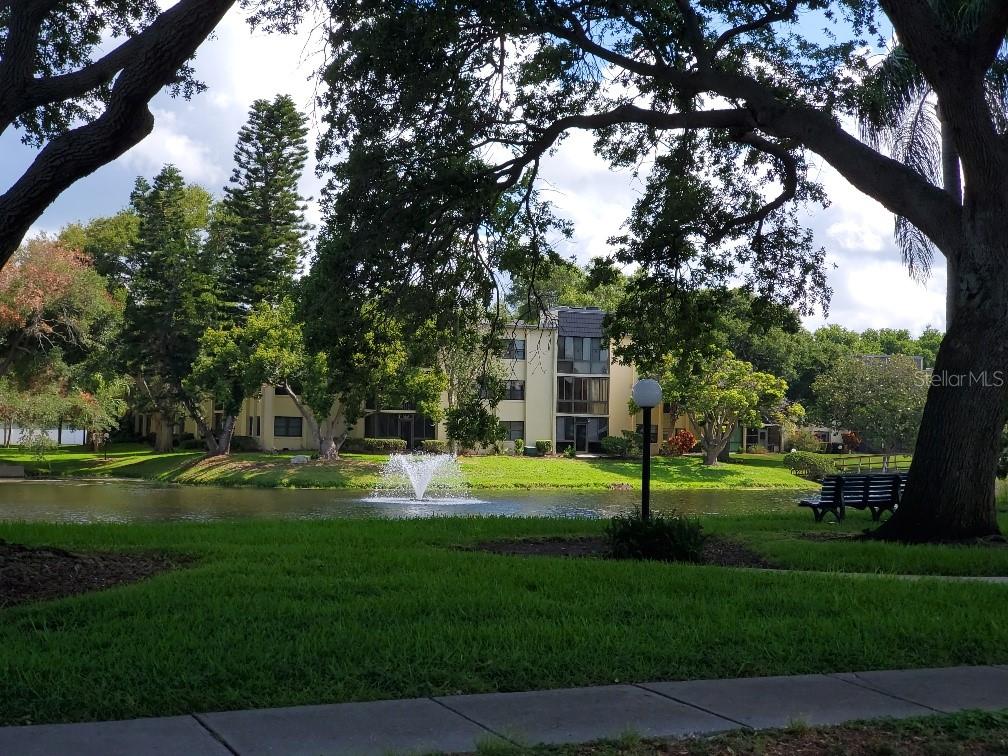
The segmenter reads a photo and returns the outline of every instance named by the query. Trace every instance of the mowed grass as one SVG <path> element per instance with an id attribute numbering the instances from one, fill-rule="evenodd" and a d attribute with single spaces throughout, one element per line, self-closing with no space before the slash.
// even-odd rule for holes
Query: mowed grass
<path id="1" fill-rule="evenodd" d="M 0 461 L 24 464 L 33 474 L 70 477 L 130 477 L 177 483 L 233 486 L 341 488 L 367 491 L 376 486 L 386 455 L 345 454 L 338 460 L 297 465 L 291 463 L 292 454 L 234 453 L 228 457 L 205 459 L 199 451 L 181 451 L 158 455 L 145 445 L 113 444 L 106 455 L 77 447 L 57 449 L 42 464 L 18 448 L 0 449 Z M 639 490 L 641 473 L 640 460 L 543 458 L 498 455 L 464 457 L 459 460 L 466 478 L 474 489 L 605 489 L 615 484 L 627 484 Z M 752 488 L 812 489 L 816 486 L 792 474 L 782 463 L 781 455 L 736 455 L 734 462 L 706 468 L 697 456 L 655 458 L 652 465 L 652 486 L 654 490 Z"/>
<path id="2" fill-rule="evenodd" d="M 585 520 L 437 518 L 408 521 L 357 520 L 111 525 L 0 524 L 0 537 L 13 542 L 55 545 L 75 550 L 160 550 L 195 556 L 194 566 L 131 585 L 72 598 L 0 610 L 0 722 L 5 724 L 103 719 L 214 710 L 638 681 L 1008 662 L 1008 587 L 987 584 L 762 572 L 668 564 L 579 559 L 506 557 L 456 548 L 489 539 L 602 532 L 605 523 Z M 912 547 L 874 544 L 873 560 Z M 716 526 L 745 530 L 747 518 L 722 518 Z M 808 542 L 810 553 L 825 545 Z"/>
<path id="3" fill-rule="evenodd" d="M 797 511 L 747 515 L 736 517 L 708 517 L 703 520 L 707 532 L 743 542 L 775 564 L 786 569 L 831 572 L 958 576 L 1008 576 L 1008 546 L 997 544 L 982 546 L 948 545 L 902 545 L 862 539 L 857 537 L 878 526 L 866 511 L 848 510 L 844 522 L 825 521 L 817 524 L 807 509 Z M 1008 516 L 1002 514 L 999 521 L 1003 532 L 1008 532 Z M 1004 588 L 1008 598 L 1008 584 Z"/>

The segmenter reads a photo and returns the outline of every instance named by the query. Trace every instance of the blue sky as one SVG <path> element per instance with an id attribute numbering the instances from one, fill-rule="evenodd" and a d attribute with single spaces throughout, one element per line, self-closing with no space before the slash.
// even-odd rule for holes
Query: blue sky
<path id="1" fill-rule="evenodd" d="M 152 135 L 121 158 L 72 186 L 44 214 L 34 229 L 53 232 L 70 222 L 114 213 L 126 205 L 136 175 L 153 176 L 167 161 L 177 164 L 187 178 L 218 194 L 230 175 L 234 140 L 253 99 L 289 92 L 309 114 L 313 140 L 317 131 L 313 103 L 314 84 L 309 81 L 320 40 L 307 32 L 291 38 L 250 33 L 240 14 L 232 11 L 213 38 L 203 45 L 196 61 L 197 74 L 210 88 L 189 102 L 160 95 L 151 104 L 157 123 Z M 831 265 L 830 280 L 834 293 L 829 320 L 852 328 L 903 327 L 917 332 L 927 324 L 943 327 L 944 272 L 937 269 L 925 287 L 909 280 L 892 240 L 892 218 L 881 206 L 857 192 L 826 165 L 818 172 L 832 199 L 831 208 L 813 213 L 805 220 L 827 251 Z M 591 135 L 575 132 L 543 166 L 547 195 L 574 224 L 575 236 L 565 252 L 583 261 L 608 251 L 606 240 L 618 232 L 642 186 L 628 172 L 615 172 L 593 153 Z M 0 136 L 0 185 L 8 187 L 32 160 L 36 152 L 20 144 L 18 135 L 10 131 Z M 301 187 L 305 195 L 317 198 L 320 185 L 310 164 Z M 821 314 L 806 320 L 811 328 L 827 321 Z M 319 220 L 312 207 L 312 222 Z"/>

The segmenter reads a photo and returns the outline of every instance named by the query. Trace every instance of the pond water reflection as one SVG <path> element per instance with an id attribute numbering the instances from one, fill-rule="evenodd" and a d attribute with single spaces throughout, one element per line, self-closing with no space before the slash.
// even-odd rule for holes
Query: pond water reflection
<path id="1" fill-rule="evenodd" d="M 266 518 L 303 519 L 359 517 L 404 518 L 438 515 L 488 515 L 598 518 L 632 510 L 638 501 L 639 491 L 540 490 L 536 491 L 474 491 L 471 498 L 452 504 L 372 499 L 364 492 L 326 489 L 269 489 L 190 486 L 162 486 L 146 482 L 118 481 L 0 481 L 0 520 L 67 522 L 139 522 L 188 520 L 205 521 Z M 731 514 L 791 510 L 802 492 L 783 490 L 688 490 L 652 492 L 652 507 L 657 511 L 675 509 L 687 514 Z"/>

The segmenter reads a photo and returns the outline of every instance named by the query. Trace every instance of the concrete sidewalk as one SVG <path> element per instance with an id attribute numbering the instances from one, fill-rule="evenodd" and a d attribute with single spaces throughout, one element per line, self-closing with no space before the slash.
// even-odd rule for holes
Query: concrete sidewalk
<path id="1" fill-rule="evenodd" d="M 0 728 L 0 754 L 7 756 L 278 756 L 349 756 L 398 753 L 473 752 L 479 743 L 502 739 L 521 744 L 583 742 L 632 732 L 641 736 L 664 737 L 714 733 L 731 729 L 783 727 L 798 721 L 813 725 L 882 717 L 910 717 L 972 709 L 1008 709 L 1008 669 L 1007 665 L 716 680 L 652 683 L 512 693 L 487 694 L 227 712 L 109 722 Z"/>

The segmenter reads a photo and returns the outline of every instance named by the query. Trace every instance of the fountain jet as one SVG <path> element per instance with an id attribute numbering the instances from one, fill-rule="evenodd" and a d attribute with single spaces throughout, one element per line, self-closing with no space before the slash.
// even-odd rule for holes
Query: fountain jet
<path id="1" fill-rule="evenodd" d="M 454 500 L 467 498 L 468 489 L 456 457 L 450 454 L 392 454 L 383 469 L 381 478 L 373 493 L 373 497 L 393 499 L 432 500 Z"/>

